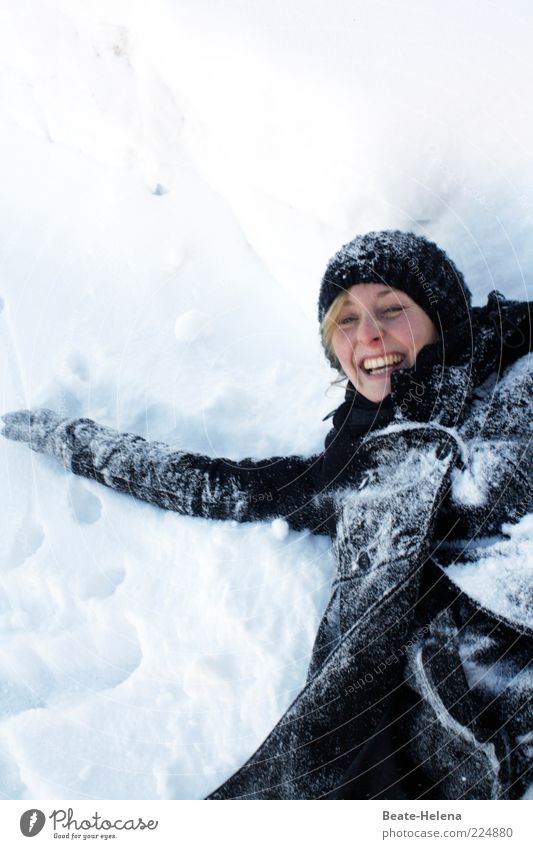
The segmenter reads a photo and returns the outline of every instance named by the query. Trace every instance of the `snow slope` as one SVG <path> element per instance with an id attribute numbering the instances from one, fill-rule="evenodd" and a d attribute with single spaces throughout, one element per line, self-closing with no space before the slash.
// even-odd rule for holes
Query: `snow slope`
<path id="1" fill-rule="evenodd" d="M 0 9 L 0 124 L 1 410 L 40 404 L 214 456 L 252 457 L 319 451 L 329 424 L 321 420 L 342 398 L 319 347 L 315 313 L 318 284 L 326 259 L 343 241 L 370 227 L 414 228 L 442 244 L 463 269 L 479 303 L 494 285 L 509 296 L 524 298 L 532 266 L 533 182 L 528 154 L 533 143 L 529 101 L 531 14 L 525 1 L 484 8 L 482 20 L 474 4 L 438 3 L 344 0 L 305 2 L 215 0 L 91 0 L 5 0 Z M 71 476 L 20 446 L 2 441 L 0 504 L 0 794 L 5 798 L 198 798 L 212 790 L 253 751 L 301 687 L 333 567 L 329 541 L 262 524 L 239 526 L 173 516 Z"/>

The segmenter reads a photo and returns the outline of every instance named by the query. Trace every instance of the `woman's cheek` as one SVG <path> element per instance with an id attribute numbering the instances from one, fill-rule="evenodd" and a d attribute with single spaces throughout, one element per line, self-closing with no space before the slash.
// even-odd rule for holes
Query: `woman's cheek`
<path id="1" fill-rule="evenodd" d="M 355 338 L 355 333 L 353 329 L 347 329 L 343 335 L 344 337 L 344 342 L 347 349 L 352 349 L 354 344 Z"/>
<path id="2" fill-rule="evenodd" d="M 348 332 L 341 332 L 333 338 L 332 342 L 332 346 L 338 357 L 346 356 L 346 353 L 350 351 L 353 347 L 352 341 Z"/>

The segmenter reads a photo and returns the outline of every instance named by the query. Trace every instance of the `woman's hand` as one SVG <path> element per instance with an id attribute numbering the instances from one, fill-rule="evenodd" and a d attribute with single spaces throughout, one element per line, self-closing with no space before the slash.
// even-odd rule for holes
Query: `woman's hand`
<path id="1" fill-rule="evenodd" d="M 3 423 L 2 436 L 12 440 L 27 443 L 33 451 L 45 453 L 53 453 L 53 446 L 51 442 L 51 436 L 64 419 L 50 409 L 36 409 L 34 410 L 23 410 L 7 413 L 0 417 Z"/>

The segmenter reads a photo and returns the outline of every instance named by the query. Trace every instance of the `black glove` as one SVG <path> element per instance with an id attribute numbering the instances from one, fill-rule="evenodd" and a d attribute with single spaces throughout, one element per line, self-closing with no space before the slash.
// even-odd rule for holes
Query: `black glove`
<path id="1" fill-rule="evenodd" d="M 1 435 L 12 440 L 27 443 L 32 450 L 52 455 L 64 465 L 70 468 L 71 453 L 64 439 L 64 431 L 65 425 L 69 420 L 48 409 L 37 409 L 33 410 L 23 410 L 7 413 L 0 417 L 4 425 Z"/>

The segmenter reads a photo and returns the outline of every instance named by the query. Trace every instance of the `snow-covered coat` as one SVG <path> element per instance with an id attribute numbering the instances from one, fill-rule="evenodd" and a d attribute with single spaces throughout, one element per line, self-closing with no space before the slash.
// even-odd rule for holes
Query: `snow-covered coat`
<path id="1" fill-rule="evenodd" d="M 531 337 L 529 307 L 493 295 L 487 307 L 474 312 L 472 351 L 442 364 L 424 350 L 416 370 L 393 374 L 393 420 L 384 427 L 354 434 L 351 395 L 336 412 L 324 452 L 310 457 L 278 457 L 266 461 L 212 459 L 111 430 L 86 419 L 47 422 L 34 413 L 32 447 L 52 453 L 76 473 L 186 515 L 243 521 L 284 517 L 293 528 L 332 535 L 337 564 L 330 601 L 320 624 L 306 685 L 256 753 L 209 798 L 307 799 L 312 798 L 520 798 L 533 778 L 533 605 L 529 588 L 513 608 L 480 603 L 456 584 L 457 563 L 483 563 L 504 551 L 505 532 L 531 509 L 530 466 L 531 381 L 527 363 Z"/>
<path id="2" fill-rule="evenodd" d="M 531 398 L 526 356 L 478 403 L 462 427 L 453 431 L 437 426 L 394 424 L 363 439 L 357 450 L 357 468 L 350 484 L 333 493 L 337 503 L 337 569 L 331 599 L 321 624 L 306 686 L 256 753 L 212 798 L 406 798 L 520 798 L 533 778 L 533 681 L 530 674 L 533 655 L 533 592 L 518 606 L 515 620 L 481 606 L 448 577 L 445 567 L 455 562 L 478 561 L 480 569 L 500 543 L 502 523 L 515 523 L 531 506 L 527 464 L 532 459 L 525 398 Z"/>

